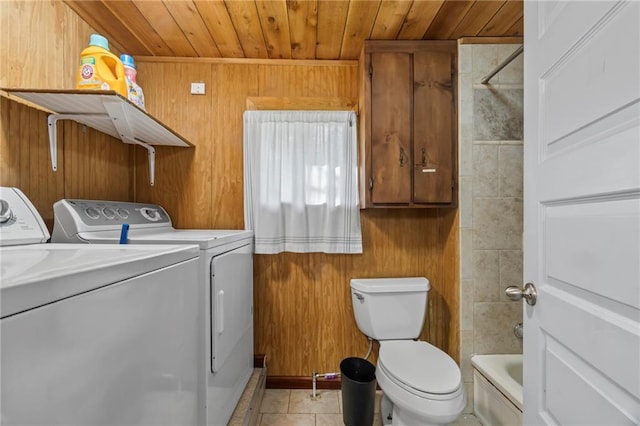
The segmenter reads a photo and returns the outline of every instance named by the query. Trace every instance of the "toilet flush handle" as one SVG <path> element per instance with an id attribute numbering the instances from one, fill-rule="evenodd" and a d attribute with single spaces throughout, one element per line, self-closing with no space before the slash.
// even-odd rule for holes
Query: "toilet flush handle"
<path id="1" fill-rule="evenodd" d="M 355 292 L 353 292 L 354 296 L 361 302 L 364 302 L 364 296 L 362 294 Z"/>

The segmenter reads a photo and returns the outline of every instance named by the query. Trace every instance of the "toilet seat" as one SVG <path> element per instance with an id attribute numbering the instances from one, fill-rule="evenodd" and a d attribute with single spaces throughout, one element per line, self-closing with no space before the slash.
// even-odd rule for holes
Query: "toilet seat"
<path id="1" fill-rule="evenodd" d="M 436 400 L 447 400 L 458 397 L 463 390 L 460 370 L 456 363 L 449 355 L 427 342 L 407 340 L 398 341 L 381 341 L 378 362 L 378 369 L 383 370 L 383 374 L 398 387 L 421 398 Z"/>

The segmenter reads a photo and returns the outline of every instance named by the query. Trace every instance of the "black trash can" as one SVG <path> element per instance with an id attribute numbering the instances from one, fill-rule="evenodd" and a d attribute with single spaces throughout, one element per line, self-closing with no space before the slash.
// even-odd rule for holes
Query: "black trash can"
<path id="1" fill-rule="evenodd" d="M 341 377 L 341 385 L 343 408 L 343 421 L 346 426 L 371 426 L 373 422 L 376 386 L 375 371 L 375 366 L 368 361 L 362 358 L 350 357 L 343 360 L 340 365 Z"/>

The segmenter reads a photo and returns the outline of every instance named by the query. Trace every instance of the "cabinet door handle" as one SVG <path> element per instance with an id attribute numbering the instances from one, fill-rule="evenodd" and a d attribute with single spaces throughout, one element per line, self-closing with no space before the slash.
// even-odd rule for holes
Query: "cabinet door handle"
<path id="1" fill-rule="evenodd" d="M 427 161 L 426 152 L 426 148 L 423 147 L 421 150 L 421 154 L 422 166 L 425 167 L 426 167 Z"/>
<path id="2" fill-rule="evenodd" d="M 400 147 L 400 155 L 399 160 L 401 168 L 402 167 L 404 167 L 405 161 L 405 160 L 407 157 L 406 155 L 403 147 Z"/>

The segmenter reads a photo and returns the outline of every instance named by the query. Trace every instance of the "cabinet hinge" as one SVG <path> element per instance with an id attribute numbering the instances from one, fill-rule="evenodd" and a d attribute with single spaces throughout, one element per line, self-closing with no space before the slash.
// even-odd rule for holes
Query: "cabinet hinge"
<path id="1" fill-rule="evenodd" d="M 371 193 L 373 189 L 373 179 L 371 178 L 369 178 L 369 189 Z"/>
<path id="2" fill-rule="evenodd" d="M 373 72 L 373 67 L 371 63 L 369 63 L 369 77 L 371 80 Z"/>

